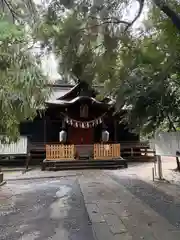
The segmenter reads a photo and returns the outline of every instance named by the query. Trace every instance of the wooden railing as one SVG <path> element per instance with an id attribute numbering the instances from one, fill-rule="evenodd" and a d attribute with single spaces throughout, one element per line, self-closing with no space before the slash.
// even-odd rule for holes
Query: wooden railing
<path id="1" fill-rule="evenodd" d="M 94 159 L 97 160 L 108 160 L 118 158 L 120 157 L 120 144 L 94 144 Z"/>
<path id="2" fill-rule="evenodd" d="M 149 142 L 147 141 L 140 141 L 142 142 L 138 141 L 133 141 L 135 142 L 131 141 L 127 141 L 125 142 L 120 142 L 121 145 L 121 149 L 132 148 L 139 148 L 137 147 L 142 148 L 149 148 Z"/>
<path id="3" fill-rule="evenodd" d="M 74 160 L 75 150 L 74 145 L 66 145 L 58 144 L 55 144 L 51 145 L 46 145 L 46 160 Z"/>
<path id="4" fill-rule="evenodd" d="M 75 154 L 75 146 L 73 145 L 54 144 L 53 144 L 47 144 L 46 147 L 46 160 L 52 160 L 56 161 L 61 160 L 74 160 Z M 120 157 L 120 144 L 94 144 L 94 159 L 97 160 L 108 160 L 118 158 Z"/>

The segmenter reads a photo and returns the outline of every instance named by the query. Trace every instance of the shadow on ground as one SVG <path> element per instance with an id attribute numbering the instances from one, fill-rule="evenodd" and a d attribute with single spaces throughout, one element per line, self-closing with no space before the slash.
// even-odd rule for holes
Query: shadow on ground
<path id="1" fill-rule="evenodd" d="M 120 176 L 116 176 L 112 174 L 108 174 L 113 180 L 122 185 L 124 185 L 128 191 L 148 205 L 155 211 L 160 215 L 168 220 L 171 224 L 177 228 L 180 228 L 180 202 L 177 202 L 175 198 L 158 189 L 154 186 L 153 185 L 143 181 L 143 180 L 137 178 Z M 180 191 L 180 186 L 177 186 L 177 190 Z"/>

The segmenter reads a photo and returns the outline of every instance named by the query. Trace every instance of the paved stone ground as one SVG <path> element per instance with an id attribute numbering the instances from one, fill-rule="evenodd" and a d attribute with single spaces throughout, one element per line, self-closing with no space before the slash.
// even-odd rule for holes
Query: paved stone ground
<path id="1" fill-rule="evenodd" d="M 23 181 L 16 183 L 12 182 L 3 187 L 1 191 L 1 196 L 7 197 L 0 201 L 1 205 L 0 210 L 0 240 L 18 240 L 22 239 L 26 240 L 41 239 L 39 240 L 51 239 L 55 240 L 64 239 L 82 240 L 85 239 L 89 240 L 93 239 L 93 235 L 91 226 L 89 223 L 89 217 L 86 210 L 80 187 L 76 179 L 69 178 L 66 180 L 49 180 Z"/>
<path id="2" fill-rule="evenodd" d="M 12 177 L 0 190 L 0 239 L 3 240 L 108 240 L 138 240 L 142 239 L 149 240 L 180 240 L 180 199 L 178 199 L 152 184 L 145 179 L 134 174 L 131 168 L 124 171 L 120 170 L 112 171 L 106 171 L 94 170 L 49 173 L 41 173 L 36 170 L 32 179 L 32 173 L 29 172 L 26 176 L 27 180 L 19 175 L 18 180 Z M 177 186 L 176 190 L 180 192 L 180 188 Z"/>
<path id="3" fill-rule="evenodd" d="M 152 179 L 152 167 L 154 167 L 154 163 L 132 163 L 130 164 L 128 170 L 124 169 L 120 171 L 118 170 L 110 171 L 115 175 L 120 176 L 124 175 L 125 176 L 130 176 L 134 178 L 139 177 L 137 178 L 141 179 L 146 182 L 151 184 L 156 188 L 164 192 L 169 195 L 171 195 L 174 197 L 174 201 L 180 201 L 180 193 L 179 189 L 180 183 L 180 173 L 173 170 L 176 168 L 176 159 L 172 157 L 162 157 L 162 158 L 163 177 L 168 181 L 162 182 L 157 181 L 153 182 Z"/>

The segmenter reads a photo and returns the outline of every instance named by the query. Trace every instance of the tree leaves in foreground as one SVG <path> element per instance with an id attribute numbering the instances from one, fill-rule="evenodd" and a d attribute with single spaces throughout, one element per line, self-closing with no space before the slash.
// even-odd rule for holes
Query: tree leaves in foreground
<path id="1" fill-rule="evenodd" d="M 142 131 L 146 134 L 153 134 L 154 131 L 159 128 L 171 130 L 179 128 L 179 105 L 180 101 L 179 86 L 179 53 L 180 49 L 179 40 L 179 33 L 176 27 L 168 16 L 152 5 L 149 6 L 149 13 L 147 21 L 145 23 L 145 30 L 141 32 L 140 37 L 128 30 L 122 20 L 122 16 L 126 5 L 121 4 L 117 6 L 117 2 L 108 0 L 99 5 L 84 1 L 74 5 L 74 0 L 67 6 L 61 2 L 54 1 L 49 7 L 37 32 L 38 39 L 41 41 L 43 47 L 48 47 L 59 59 L 60 73 L 64 75 L 66 74 L 81 80 L 85 80 L 91 83 L 95 81 L 99 83 L 103 83 L 107 88 L 106 94 L 117 98 L 117 109 L 126 108 L 130 108 L 124 116 L 123 121 L 128 121 L 136 131 Z M 171 7 L 179 12 L 179 6 L 177 2 L 173 5 L 171 0 Z M 114 20 L 116 15 L 122 21 L 118 24 Z M 124 2 L 129 5 L 129 0 Z M 150 25 L 150 31 L 147 29 Z"/>
<path id="2" fill-rule="evenodd" d="M 77 81 L 80 80 L 85 80 L 89 82 L 96 81 L 108 73 L 109 77 L 110 77 L 114 62 L 116 58 L 116 53 L 119 46 L 119 41 L 125 30 L 133 24 L 133 20 L 126 21 L 124 20 L 123 12 L 128 5 L 129 1 L 122 2 L 105 0 L 106 1 L 69 1 L 67 5 L 65 1 L 59 1 L 53 0 L 44 14 L 41 23 L 38 27 L 36 33 L 37 39 L 42 42 L 42 47 L 47 48 L 55 54 L 59 62 L 59 72 L 64 76 L 69 76 Z"/>
<path id="3" fill-rule="evenodd" d="M 0 109 L 1 113 L 0 124 L 0 129 L 1 135 L 6 135 L 12 140 L 17 139 L 19 132 L 19 123 L 24 120 L 31 119 L 37 114 L 37 109 L 43 108 L 45 99 L 48 95 L 48 91 L 46 87 L 47 81 L 46 77 L 42 74 L 38 60 L 28 49 L 26 34 L 22 26 L 18 26 L 6 20 L 5 18 L 1 17 L 0 20 L 0 88 Z"/>
<path id="4" fill-rule="evenodd" d="M 150 24 L 152 28 L 150 32 L 146 32 L 138 39 L 134 37 L 123 43 L 121 49 L 119 58 L 121 59 L 119 73 L 120 78 L 113 85 L 119 86 L 115 91 L 119 104 L 119 106 L 122 101 L 132 109 L 126 116 L 128 122 L 138 130 L 144 131 L 144 134 L 152 134 L 158 129 L 170 131 L 171 130 L 176 131 L 179 127 L 180 120 L 179 118 L 180 114 L 179 110 L 180 98 L 180 94 L 179 90 L 180 84 L 179 78 L 180 51 L 180 37 L 177 29 L 168 18 L 161 14 L 159 10 L 153 7 L 149 13 L 147 21 L 148 27 Z"/>
<path id="5" fill-rule="evenodd" d="M 34 0 L 0 0 L 0 12 L 1 14 L 4 13 L 9 21 L 30 24 L 32 25 L 36 20 L 37 18 L 37 8 Z"/>

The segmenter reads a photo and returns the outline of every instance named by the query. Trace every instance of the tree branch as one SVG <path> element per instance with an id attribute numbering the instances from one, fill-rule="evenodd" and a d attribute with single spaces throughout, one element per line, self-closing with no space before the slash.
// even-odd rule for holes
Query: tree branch
<path id="1" fill-rule="evenodd" d="M 141 15 L 143 10 L 144 4 L 144 0 L 135 0 L 139 2 L 139 8 L 138 12 L 136 16 L 133 20 L 134 21 L 129 22 L 124 20 L 121 20 L 116 17 L 104 18 L 105 22 L 104 20 L 100 25 L 97 25 L 98 26 L 105 24 L 124 24 L 128 26 L 125 27 L 125 31 L 127 31 L 138 19 Z M 92 17 L 90 18 L 102 21 L 102 19 L 94 17 Z M 96 26 L 96 25 L 94 26 L 95 28 Z"/>
<path id="2" fill-rule="evenodd" d="M 18 21 L 23 19 L 25 16 L 23 16 L 14 10 L 13 4 L 8 0 L 0 0 L 2 7 L 3 12 L 5 12 L 5 7 L 6 7 L 12 16 L 13 20 L 13 23 L 16 19 Z M 35 16 L 36 12 L 35 6 L 33 2 L 33 0 L 27 0 L 25 3 L 25 4 L 28 9 L 30 13 L 26 17 L 28 17 Z M 25 0 L 22 0 L 22 4 L 24 1 Z"/>
<path id="3" fill-rule="evenodd" d="M 163 0 L 159 1 L 161 0 L 153 0 L 153 1 L 158 8 L 169 18 L 170 18 L 173 23 L 177 28 L 179 31 L 180 29 L 180 18 L 178 14 L 166 4 L 165 0 L 161 1 Z"/>
<path id="4" fill-rule="evenodd" d="M 126 32 L 128 29 L 129 28 L 136 22 L 141 15 L 143 10 L 144 4 L 144 0 L 137 0 L 139 3 L 139 10 L 137 15 L 133 20 L 132 22 L 128 24 L 128 25 L 125 29 Z"/>
<path id="5" fill-rule="evenodd" d="M 9 0 L 1 0 L 3 7 L 3 12 L 5 9 L 5 5 L 10 12 L 12 16 L 13 20 L 13 23 L 17 18 L 15 11 L 14 12 L 12 5 L 7 1 Z"/>

